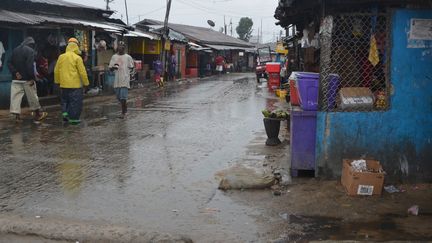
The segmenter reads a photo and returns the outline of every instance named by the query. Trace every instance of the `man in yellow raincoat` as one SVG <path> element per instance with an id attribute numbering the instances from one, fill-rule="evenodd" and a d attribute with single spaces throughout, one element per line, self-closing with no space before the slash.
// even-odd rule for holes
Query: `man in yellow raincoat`
<path id="1" fill-rule="evenodd" d="M 67 48 L 65 53 L 60 56 L 55 67 L 54 73 L 55 83 L 60 85 L 61 91 L 61 103 L 63 120 L 71 124 L 76 125 L 80 123 L 80 118 L 83 102 L 83 87 L 89 86 L 89 82 L 86 70 L 82 59 L 80 55 L 79 44 L 75 38 L 69 39 Z"/>

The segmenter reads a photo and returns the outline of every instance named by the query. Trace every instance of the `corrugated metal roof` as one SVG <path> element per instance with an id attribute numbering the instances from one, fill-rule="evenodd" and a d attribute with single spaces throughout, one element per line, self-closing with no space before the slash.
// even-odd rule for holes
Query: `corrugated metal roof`
<path id="1" fill-rule="evenodd" d="M 38 15 L 23 13 L 13 12 L 5 10 L 0 10 L 0 22 L 12 23 L 17 24 L 34 25 L 47 24 L 45 23 L 68 25 L 73 26 L 94 27 L 92 28 L 103 29 L 112 32 L 123 32 L 124 28 L 111 23 L 97 22 L 93 21 L 81 20 L 77 19 L 63 18 L 55 16 Z"/>
<path id="2" fill-rule="evenodd" d="M 213 49 L 218 50 L 238 50 L 250 52 L 255 52 L 255 48 L 253 47 L 243 47 L 235 46 L 219 45 L 215 45 L 205 44 L 205 46 L 207 46 Z"/>
<path id="3" fill-rule="evenodd" d="M 213 49 L 218 50 L 242 50 L 245 49 L 237 46 L 233 46 L 219 45 L 213 45 L 207 44 L 205 45 Z"/>
<path id="4" fill-rule="evenodd" d="M 169 39 L 175 41 L 184 42 L 184 43 L 188 42 L 188 40 L 183 34 L 172 29 L 170 29 L 169 32 Z M 162 25 L 150 25 L 151 30 L 155 33 L 161 34 L 163 31 L 164 26 Z"/>
<path id="5" fill-rule="evenodd" d="M 36 3 L 40 4 L 44 4 L 58 6 L 73 8 L 82 8 L 91 9 L 95 10 L 106 11 L 105 9 L 98 8 L 84 5 L 70 2 L 62 0 L 16 0 L 16 1 Z"/>
<path id="6" fill-rule="evenodd" d="M 150 33 L 146 32 L 148 33 L 141 32 L 143 31 L 135 30 L 137 31 L 130 31 L 126 34 L 123 36 L 132 37 L 138 37 L 147 38 L 153 40 L 159 40 L 160 38 L 156 34 Z"/>
<path id="7" fill-rule="evenodd" d="M 203 47 L 193 42 L 188 42 L 188 45 L 191 46 L 192 46 L 196 48 L 201 48 Z"/>
<path id="8" fill-rule="evenodd" d="M 0 22 L 13 23 L 32 25 L 38 24 L 41 22 L 41 18 L 37 17 L 36 15 L 20 13 L 13 12 L 5 10 L 0 10 Z"/>
<path id="9" fill-rule="evenodd" d="M 187 38 L 182 34 L 176 31 L 172 30 L 170 30 L 169 33 L 169 39 L 172 40 L 182 42 L 186 42 L 184 43 L 188 42 Z"/>
<path id="10" fill-rule="evenodd" d="M 209 28 L 193 26 L 178 24 L 174 24 L 170 23 L 169 28 L 176 31 L 181 33 L 188 38 L 199 42 L 203 44 L 226 45 L 239 46 L 246 47 L 250 47 L 254 46 L 249 43 L 213 30 Z M 146 19 L 137 24 L 143 23 L 145 25 L 163 25 L 163 22 L 155 20 Z"/>
<path id="11" fill-rule="evenodd" d="M 82 25 L 88 27 L 93 27 L 106 30 L 107 31 L 116 32 L 120 32 L 124 31 L 124 28 L 118 27 L 112 24 L 100 22 L 87 21 L 81 20 L 74 20 L 72 21 L 76 21 L 78 25 Z"/>
<path id="12" fill-rule="evenodd" d="M 208 51 L 212 52 L 211 49 L 212 48 L 207 47 L 203 47 L 197 44 L 192 42 L 188 42 L 188 45 L 190 50 L 199 51 L 204 51 L 208 52 Z"/>

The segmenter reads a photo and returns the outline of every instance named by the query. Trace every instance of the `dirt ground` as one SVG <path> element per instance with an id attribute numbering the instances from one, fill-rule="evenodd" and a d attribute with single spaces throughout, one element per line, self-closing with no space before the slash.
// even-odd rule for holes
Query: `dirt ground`
<path id="1" fill-rule="evenodd" d="M 392 241 L 396 240 L 409 241 L 423 241 L 432 240 L 432 202 L 432 188 L 431 184 L 409 185 L 399 185 L 407 191 L 393 194 L 385 193 L 381 196 L 352 197 L 347 195 L 339 181 L 326 181 L 313 178 L 293 179 L 293 184 L 282 190 L 282 195 L 274 202 L 269 201 L 263 194 L 248 192 L 241 192 L 247 195 L 232 195 L 247 204 L 247 201 L 260 202 L 262 207 L 273 208 L 273 215 L 280 215 L 279 223 L 272 229 L 279 232 L 281 242 L 287 242 L 293 240 L 307 241 L 312 240 L 349 240 L 372 241 Z M 419 205 L 419 216 L 408 215 L 407 209 L 413 205 Z M 273 193 L 269 190 L 268 194 Z M 259 220 L 267 220 L 263 218 Z"/>

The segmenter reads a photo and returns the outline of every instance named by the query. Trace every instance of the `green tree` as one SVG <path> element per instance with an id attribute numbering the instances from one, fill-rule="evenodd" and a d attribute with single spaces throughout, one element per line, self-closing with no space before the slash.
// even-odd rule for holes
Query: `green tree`
<path id="1" fill-rule="evenodd" d="M 253 23 L 252 19 L 247 17 L 242 17 L 239 22 L 238 26 L 236 27 L 236 31 L 239 36 L 239 39 L 246 41 L 249 41 L 250 37 L 251 39 L 253 28 L 252 30 Z"/>

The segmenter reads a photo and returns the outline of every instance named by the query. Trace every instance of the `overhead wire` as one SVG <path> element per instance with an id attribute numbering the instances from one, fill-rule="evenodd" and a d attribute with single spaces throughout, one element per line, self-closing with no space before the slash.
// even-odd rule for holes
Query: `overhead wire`
<path id="1" fill-rule="evenodd" d="M 188 0 L 187 2 L 184 0 L 176 0 L 179 2 L 185 5 L 187 5 L 191 7 L 208 13 L 222 16 L 224 15 L 230 17 L 235 17 L 239 18 L 243 17 L 248 16 L 255 18 L 268 18 L 273 16 L 263 15 L 264 16 L 258 15 L 250 15 L 231 11 L 216 9 L 215 8 L 211 9 L 207 6 L 202 6 L 199 2 L 192 0 Z"/>
<path id="2" fill-rule="evenodd" d="M 242 13 L 229 10 L 225 9 L 220 9 L 213 7 L 213 10 L 216 11 L 227 13 L 235 14 L 239 16 L 243 16 L 244 17 L 245 15 L 249 15 L 249 16 L 258 18 L 258 17 L 262 18 L 266 18 L 273 17 L 272 15 L 263 15 L 249 14 L 251 13 L 247 14 Z M 201 7 L 205 8 L 209 8 L 210 7 L 201 5 L 202 1 L 203 0 L 188 0 L 188 2 L 192 2 L 196 5 L 198 5 Z M 222 2 L 228 2 L 226 1 L 219 1 Z M 261 12 L 261 9 L 260 10 Z"/>

